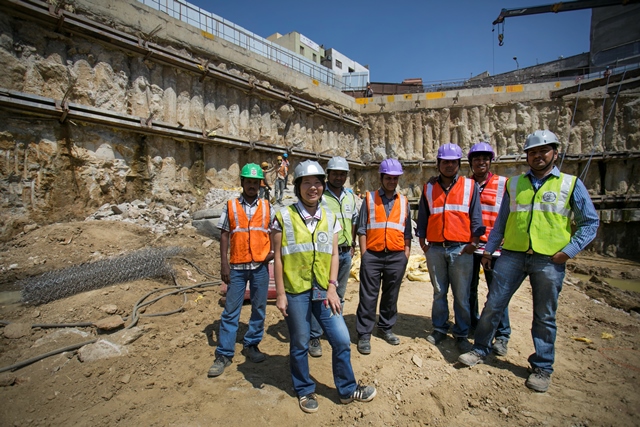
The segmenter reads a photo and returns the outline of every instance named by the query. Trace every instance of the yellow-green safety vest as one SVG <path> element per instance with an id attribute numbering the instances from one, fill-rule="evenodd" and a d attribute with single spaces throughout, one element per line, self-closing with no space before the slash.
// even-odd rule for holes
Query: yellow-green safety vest
<path id="1" fill-rule="evenodd" d="M 330 277 L 331 257 L 332 257 L 335 220 L 335 216 L 330 212 L 320 206 L 322 211 L 320 220 L 313 233 L 310 232 L 294 205 L 278 211 L 276 216 L 282 227 L 282 237 L 281 254 L 283 266 L 284 285 L 286 293 L 298 294 L 312 289 L 312 282 L 314 278 L 320 287 L 327 289 Z"/>
<path id="2" fill-rule="evenodd" d="M 353 213 L 356 209 L 356 202 L 354 194 L 351 192 L 343 189 L 344 196 L 341 201 L 333 195 L 327 192 L 324 193 L 322 199 L 324 207 L 332 212 L 343 228 L 339 234 L 338 243 L 339 246 L 351 246 L 353 241 L 352 231 L 353 225 L 352 221 Z"/>
<path id="3" fill-rule="evenodd" d="M 560 251 L 569 243 L 571 236 L 571 218 L 572 212 L 569 201 L 577 180 L 575 176 L 561 173 L 559 177 L 555 176 L 550 176 L 536 192 L 528 176 L 521 175 L 510 178 L 506 186 L 510 197 L 510 210 L 505 229 L 503 249 L 521 252 L 525 252 L 531 249 L 537 253 L 551 256 Z"/>

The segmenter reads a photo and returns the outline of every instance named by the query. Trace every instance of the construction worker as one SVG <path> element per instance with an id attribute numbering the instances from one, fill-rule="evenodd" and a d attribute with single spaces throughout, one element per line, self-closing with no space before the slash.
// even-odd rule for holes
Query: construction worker
<path id="1" fill-rule="evenodd" d="M 472 275 L 473 263 L 473 252 L 477 248 L 480 236 L 484 234 L 485 228 L 483 224 L 478 187 L 472 179 L 458 176 L 461 162 L 462 152 L 457 144 L 448 143 L 439 147 L 437 154 L 437 166 L 439 173 L 435 183 L 430 182 L 425 184 L 420 198 L 416 233 L 421 247 L 425 254 L 430 277 L 434 290 L 432 313 L 433 332 L 427 337 L 427 341 L 434 345 L 438 345 L 446 338 L 449 328 L 449 309 L 447 296 L 450 285 L 454 298 L 454 310 L 455 324 L 452 330 L 459 351 L 464 354 L 472 348 L 468 338 L 470 321 L 469 298 L 469 287 Z"/>
<path id="2" fill-rule="evenodd" d="M 299 202 L 278 211 L 272 225 L 275 256 L 275 277 L 277 297 L 276 306 L 284 316 L 290 333 L 290 367 L 294 389 L 297 394 L 300 408 L 307 413 L 317 412 L 318 406 L 314 382 L 310 377 L 308 355 L 312 316 L 316 318 L 325 332 L 332 348 L 332 368 L 334 380 L 341 402 L 346 404 L 352 401 L 371 401 L 376 395 L 376 387 L 363 385 L 356 382 L 351 363 L 350 341 L 349 332 L 342 315 L 340 300 L 337 291 L 338 263 L 338 243 L 341 226 L 335 215 L 321 205 L 325 176 L 323 169 L 317 162 L 308 160 L 299 164 L 294 170 L 294 190 Z"/>
<path id="3" fill-rule="evenodd" d="M 376 333 L 390 345 L 399 345 L 400 339 L 391 331 L 397 320 L 397 304 L 400 286 L 402 282 L 409 256 L 412 236 L 409 204 L 407 198 L 396 191 L 399 179 L 403 172 L 402 166 L 397 159 L 386 159 L 381 162 L 379 169 L 381 186 L 377 191 L 367 192 L 360 212 L 357 230 L 361 252 L 359 303 L 356 314 L 356 328 L 358 336 L 357 350 L 366 356 L 371 353 L 370 337 L 376 324 L 376 309 L 381 288 L 380 311 Z"/>
<path id="4" fill-rule="evenodd" d="M 478 286 L 482 255 L 485 246 L 498 214 L 506 187 L 507 178 L 494 174 L 490 170 L 495 154 L 491 145 L 486 142 L 478 142 L 472 146 L 468 154 L 468 160 L 471 167 L 471 178 L 478 184 L 480 195 L 480 201 L 482 213 L 482 219 L 486 229 L 473 256 L 473 273 L 470 285 L 470 293 L 469 302 L 471 313 L 471 329 L 475 330 L 479 319 L 478 298 Z M 493 346 L 493 352 L 504 357 L 507 353 L 507 347 L 511 332 L 508 311 L 508 307 L 506 307 L 495 334 Z M 492 270 L 484 270 L 487 285 L 490 289 L 492 280 Z M 499 253 L 499 249 L 494 252 L 492 260 L 492 268 Z"/>
<path id="5" fill-rule="evenodd" d="M 562 288 L 567 260 L 574 257 L 595 238 L 599 222 L 598 215 L 583 183 L 577 177 L 562 173 L 554 164 L 558 156 L 558 138 L 548 130 L 538 130 L 527 137 L 524 147 L 530 169 L 527 173 L 509 178 L 501 207 L 483 254 L 482 266 L 486 269 L 491 269 L 492 255 L 504 239 L 501 256 L 495 262 L 492 284 L 475 335 L 473 350 L 457 358 L 464 365 L 471 366 L 483 362 L 491 350 L 493 336 L 511 298 L 525 278 L 529 277 L 533 301 L 533 319 L 531 333 L 536 352 L 529 356 L 530 374 L 525 383 L 528 388 L 538 392 L 546 392 L 550 384 L 555 354 L 556 318 L 558 298 Z M 572 233 L 571 218 L 573 214 L 576 231 Z"/>
<path id="6" fill-rule="evenodd" d="M 282 156 L 277 156 L 277 162 L 275 189 L 276 204 L 282 204 L 284 190 L 285 188 L 286 179 L 288 172 L 288 161 L 285 161 Z"/>
<path id="7" fill-rule="evenodd" d="M 341 302 L 341 306 L 344 307 L 344 298 L 351 267 L 355 244 L 354 238 L 358 216 L 358 210 L 354 194 L 346 189 L 344 185 L 349 173 L 349 163 L 342 157 L 334 157 L 328 161 L 326 169 L 327 173 L 326 190 L 322 196 L 323 206 L 334 214 L 340 223 L 342 228 L 338 237 L 339 266 L 338 275 L 338 285 L 337 292 Z M 309 354 L 314 357 L 322 357 L 322 349 L 320 341 L 322 330 L 318 322 L 312 317 L 311 339 L 309 346 Z"/>
<path id="8" fill-rule="evenodd" d="M 258 345 L 263 338 L 269 280 L 268 263 L 275 257 L 271 247 L 270 228 L 272 213 L 269 202 L 257 197 L 261 179 L 265 178 L 258 164 L 250 163 L 243 167 L 240 174 L 242 193 L 238 198 L 229 200 L 224 208 L 218 224 L 221 231 L 220 244 L 221 274 L 222 281 L 227 284 L 226 303 L 221 317 L 218 341 L 214 362 L 208 372 L 208 377 L 216 377 L 222 374 L 227 366 L 231 364 L 235 351 L 236 335 L 247 282 L 249 282 L 251 305 L 251 313 L 248 329 L 244 336 L 242 353 L 252 362 L 259 363 L 266 359 L 266 355 L 259 350 Z M 230 258 L 226 255 L 230 248 Z"/>
<path id="9" fill-rule="evenodd" d="M 272 189 L 268 182 L 267 178 L 267 174 L 269 171 L 269 163 L 265 161 L 261 163 L 261 167 L 263 174 L 264 178 L 261 180 L 259 193 L 259 197 L 266 200 L 270 200 L 270 193 Z"/>

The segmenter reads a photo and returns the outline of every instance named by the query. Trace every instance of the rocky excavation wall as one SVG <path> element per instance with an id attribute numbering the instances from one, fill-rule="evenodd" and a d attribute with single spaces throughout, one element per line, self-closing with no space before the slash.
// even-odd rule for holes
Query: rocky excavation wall
<path id="1" fill-rule="evenodd" d="M 26 3 L 1 0 L 0 29 L 0 98 L 3 120 L 0 124 L 0 181 L 2 238 L 21 232 L 25 224 L 85 218 L 105 203 L 120 203 L 137 199 L 167 203 L 192 212 L 201 207 L 209 189 L 239 186 L 238 171 L 245 162 L 272 161 L 277 153 L 288 150 L 294 163 L 309 157 L 324 161 L 333 155 L 342 155 L 354 162 L 351 183 L 359 192 L 377 187 L 377 162 L 389 156 L 405 161 L 406 173 L 401 182 L 402 190 L 417 197 L 422 182 L 435 173 L 433 162 L 438 145 L 447 142 L 457 142 L 465 151 L 481 138 L 491 141 L 500 157 L 494 168 L 497 173 L 511 175 L 526 170 L 519 156 L 526 135 L 537 128 L 552 128 L 569 144 L 564 151 L 575 156 L 563 162 L 563 171 L 579 175 L 586 168 L 589 153 L 596 153 L 584 180 L 593 196 L 611 196 L 617 202 L 599 203 L 605 224 L 594 247 L 597 251 L 638 259 L 638 209 L 625 209 L 624 200 L 636 199 L 639 193 L 640 99 L 637 92 L 622 92 L 611 109 L 614 97 L 597 92 L 578 95 L 560 100 L 538 99 L 523 102 L 474 105 L 471 100 L 440 108 L 413 108 L 405 111 L 361 113 L 356 102 L 341 102 L 341 94 L 321 95 L 330 89 L 312 86 L 313 91 L 274 80 L 280 65 L 251 69 L 251 59 L 241 66 L 222 59 L 215 43 L 209 43 L 208 74 L 169 60 L 159 54 L 141 54 L 86 32 L 70 31 L 62 21 L 20 9 Z M 128 19 L 152 27 L 156 20 L 172 20 L 134 2 L 122 2 L 146 18 L 142 19 L 106 6 L 99 17 L 90 2 L 79 2 L 70 14 L 132 34 L 146 29 L 122 25 Z M 201 61 L 204 47 L 198 45 L 191 50 L 175 41 L 193 36 L 160 31 L 153 40 L 175 57 Z M 193 31 L 177 26 L 173 31 Z"/>

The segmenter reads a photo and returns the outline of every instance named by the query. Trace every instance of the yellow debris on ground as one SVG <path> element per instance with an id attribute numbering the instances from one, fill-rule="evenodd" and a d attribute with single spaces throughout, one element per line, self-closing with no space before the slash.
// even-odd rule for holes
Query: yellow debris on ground
<path id="1" fill-rule="evenodd" d="M 603 339 L 613 339 L 614 337 L 614 335 L 606 332 L 602 332 L 601 337 Z"/>
<path id="2" fill-rule="evenodd" d="M 408 261 L 407 268 L 404 277 L 411 281 L 429 282 L 430 280 L 426 263 L 426 259 L 424 255 L 411 255 Z M 360 262 L 361 261 L 359 248 L 356 248 L 352 261 L 352 264 L 350 272 L 350 276 L 356 280 L 359 280 Z"/>

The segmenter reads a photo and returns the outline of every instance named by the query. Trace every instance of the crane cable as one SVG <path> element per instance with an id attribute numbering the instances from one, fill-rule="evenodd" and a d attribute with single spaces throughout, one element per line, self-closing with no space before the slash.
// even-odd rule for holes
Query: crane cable
<path id="1" fill-rule="evenodd" d="M 603 139 L 607 124 L 610 119 L 617 101 L 619 94 L 621 90 L 622 84 L 619 84 L 617 91 L 611 106 L 610 111 L 603 125 L 601 133 L 601 140 Z M 579 178 L 584 182 L 594 154 L 595 152 L 595 138 L 594 140 L 589 158 L 586 165 Z M 610 75 L 607 78 L 607 82 L 605 88 L 605 94 L 603 100 L 603 116 L 606 99 L 607 98 Z M 621 80 L 622 81 L 624 80 L 626 73 L 626 69 L 623 73 Z"/>
<path id="2" fill-rule="evenodd" d="M 571 132 L 574 125 L 576 112 L 579 99 L 579 95 L 581 87 L 581 83 L 583 79 L 583 76 L 579 76 L 576 80 L 578 80 L 578 88 L 574 108 L 572 115 L 570 126 L 569 133 L 565 150 L 563 151 L 559 167 L 561 172 L 564 159 L 567 153 L 570 144 Z"/>

